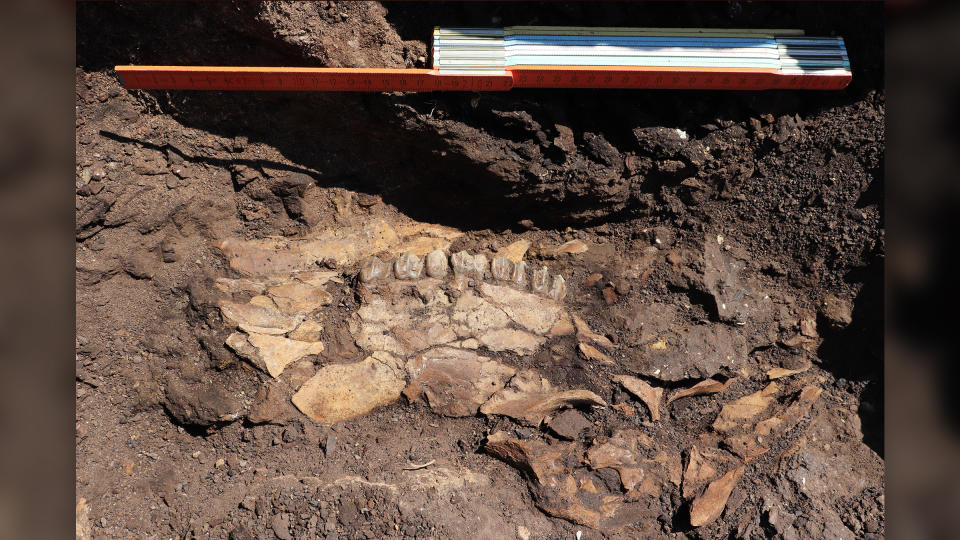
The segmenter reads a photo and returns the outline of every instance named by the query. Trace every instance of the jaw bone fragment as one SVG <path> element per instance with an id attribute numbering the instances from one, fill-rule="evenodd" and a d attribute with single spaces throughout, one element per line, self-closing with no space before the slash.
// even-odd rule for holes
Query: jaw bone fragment
<path id="1" fill-rule="evenodd" d="M 479 355 L 472 351 L 449 347 L 438 347 L 417 355 L 407 362 L 407 370 L 411 381 L 403 393 L 411 402 L 424 394 L 432 410 L 446 416 L 458 417 L 475 415 L 481 405 L 493 394 L 502 388 L 515 372 L 513 368 Z"/>

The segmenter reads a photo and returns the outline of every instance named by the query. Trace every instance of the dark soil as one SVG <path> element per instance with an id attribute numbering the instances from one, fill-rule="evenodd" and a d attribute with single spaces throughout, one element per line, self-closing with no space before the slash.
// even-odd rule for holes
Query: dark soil
<path id="1" fill-rule="evenodd" d="M 264 405 L 263 377 L 222 345 L 227 332 L 212 314 L 211 279 L 235 276 L 214 243 L 226 237 L 295 237 L 338 225 L 338 211 L 407 217 L 463 230 L 453 249 L 495 249 L 519 238 L 553 245 L 578 237 L 596 248 L 550 263 L 568 277 L 568 304 L 597 330 L 623 345 L 612 368 L 594 371 L 578 360 L 556 362 L 547 354 L 509 361 L 539 369 L 556 384 L 588 388 L 616 405 L 630 399 L 609 380 L 610 373 L 645 373 L 643 326 L 723 328 L 719 338 L 688 342 L 703 349 L 737 347 L 750 370 L 814 363 L 805 379 L 824 388 L 823 396 L 780 454 L 752 462 L 719 520 L 697 530 L 684 521 L 684 505 L 664 495 L 662 519 L 641 529 L 668 538 L 884 537 L 883 409 L 884 117 L 882 3 L 549 3 L 234 3 L 82 3 L 77 6 L 77 221 L 77 497 L 85 499 L 94 538 L 266 538 L 499 537 L 528 531 L 531 538 L 618 537 L 543 514 L 520 472 L 483 452 L 484 437 L 500 428 L 551 441 L 557 430 L 520 428 L 507 418 L 442 418 L 420 403 L 398 403 L 332 427 L 316 424 L 279 397 L 269 423 L 220 418 L 218 411 Z M 661 26 L 793 27 L 845 37 L 855 75 L 849 88 L 835 93 L 521 90 L 498 94 L 326 94 L 126 91 L 112 70 L 115 64 L 172 64 L 405 67 L 425 66 L 433 25 L 495 26 L 512 24 Z M 722 403 L 763 387 L 756 376 L 740 379 L 726 394 L 679 401 L 668 415 L 677 428 L 662 443 L 680 452 L 707 429 Z M 748 294 L 772 297 L 779 313 L 728 313 L 709 277 L 722 260 L 742 264 L 737 278 Z M 413 476 L 401 466 L 432 460 L 471 473 L 466 477 Z M 609 410 L 591 415 L 583 438 L 608 436 L 625 421 Z M 332 326 L 325 361 L 358 353 L 345 329 Z M 714 372 L 678 356 L 683 372 L 663 384 L 676 386 Z M 333 321 L 354 309 L 349 290 L 340 292 L 327 317 Z M 576 358 L 572 343 L 559 340 L 553 357 Z M 851 306 L 849 322 L 838 322 L 833 298 Z M 805 320 L 816 321 L 813 335 L 802 332 Z M 651 306 L 674 305 L 670 313 L 652 312 Z M 801 347 L 789 340 L 800 332 L 808 338 Z M 719 236 L 726 248 L 710 248 Z"/>

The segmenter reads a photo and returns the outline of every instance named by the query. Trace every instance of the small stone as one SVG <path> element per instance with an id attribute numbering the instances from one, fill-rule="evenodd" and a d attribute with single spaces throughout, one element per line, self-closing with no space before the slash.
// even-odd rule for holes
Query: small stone
<path id="1" fill-rule="evenodd" d="M 843 328 L 849 325 L 852 321 L 853 304 L 847 299 L 831 294 L 827 294 L 824 299 L 821 308 L 821 312 L 826 319 L 836 328 Z"/>
<path id="2" fill-rule="evenodd" d="M 246 496 L 240 504 L 241 508 L 248 510 L 253 511 L 255 510 L 257 498 L 254 496 Z"/>
<path id="3" fill-rule="evenodd" d="M 593 287 L 603 279 L 603 275 L 599 273 L 594 273 L 589 275 L 585 281 L 583 286 L 586 288 Z"/>
<path id="4" fill-rule="evenodd" d="M 603 297 L 605 301 L 608 305 L 612 305 L 618 300 L 618 296 L 613 287 L 612 286 L 608 286 L 603 289 Z"/>
<path id="5" fill-rule="evenodd" d="M 218 458 L 215 463 L 215 468 L 219 469 L 224 467 L 226 463 L 226 461 L 222 458 Z"/>
<path id="6" fill-rule="evenodd" d="M 200 457 L 201 453 L 199 450 L 198 451 L 194 451 L 191 455 L 194 459 L 198 459 Z"/>
<path id="7" fill-rule="evenodd" d="M 669 263 L 674 266 L 678 266 L 682 261 L 682 256 L 676 251 L 672 251 L 667 254 L 666 258 Z"/>
<path id="8" fill-rule="evenodd" d="M 574 409 L 569 409 L 554 417 L 547 422 L 548 427 L 557 435 L 562 438 L 570 440 L 576 440 L 582 432 L 592 427 L 592 423 L 581 413 Z"/>
<path id="9" fill-rule="evenodd" d="M 331 434 L 328 434 L 324 444 L 324 448 L 325 456 L 329 458 L 337 449 L 337 440 L 335 436 Z"/>

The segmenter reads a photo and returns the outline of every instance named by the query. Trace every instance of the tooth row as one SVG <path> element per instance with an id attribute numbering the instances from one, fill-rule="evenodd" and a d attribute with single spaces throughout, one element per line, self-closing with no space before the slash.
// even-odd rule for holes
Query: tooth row
<path id="1" fill-rule="evenodd" d="M 560 275 L 550 276 L 547 268 L 542 266 L 538 269 L 533 270 L 529 283 L 531 291 L 537 294 L 546 295 L 556 300 L 560 300 L 566 295 L 566 287 L 564 278 Z M 515 264 L 506 257 L 501 256 L 494 259 L 491 266 L 493 278 L 497 280 L 508 282 L 520 288 L 527 288 L 527 265 L 523 260 Z"/>
<path id="2" fill-rule="evenodd" d="M 506 257 L 495 257 L 491 264 L 483 254 L 472 255 L 464 250 L 451 256 L 448 263 L 446 255 L 440 250 L 433 250 L 422 259 L 413 253 L 405 253 L 396 259 L 392 264 L 375 257 L 366 261 L 361 268 L 360 281 L 369 282 L 388 277 L 392 273 L 397 279 L 408 280 L 417 279 L 425 275 L 435 278 L 443 278 L 451 267 L 455 277 L 483 279 L 490 274 L 495 280 L 507 282 L 519 288 L 528 288 L 527 264 L 523 261 L 514 263 Z M 565 279 L 559 275 L 550 276 L 546 266 L 532 271 L 529 281 L 529 287 L 532 292 L 550 297 L 556 300 L 562 300 L 566 293 Z"/>

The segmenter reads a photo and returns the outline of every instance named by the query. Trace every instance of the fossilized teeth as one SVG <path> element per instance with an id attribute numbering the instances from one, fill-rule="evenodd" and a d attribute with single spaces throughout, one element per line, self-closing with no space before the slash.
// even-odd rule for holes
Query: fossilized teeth
<path id="1" fill-rule="evenodd" d="M 450 262 L 455 276 L 465 276 L 473 274 L 474 257 L 465 251 L 461 251 L 451 255 Z"/>
<path id="2" fill-rule="evenodd" d="M 494 279 L 504 281 L 510 280 L 514 269 L 514 265 L 506 256 L 500 256 L 493 259 L 491 266 L 491 272 Z"/>
<path id="3" fill-rule="evenodd" d="M 363 282 L 369 282 L 386 277 L 390 273 L 391 265 L 389 262 L 385 262 L 378 258 L 374 257 L 366 261 L 362 266 L 360 274 L 360 280 Z"/>
<path id="4" fill-rule="evenodd" d="M 549 274 L 548 270 L 544 265 L 540 268 L 533 271 L 531 279 L 531 291 L 538 294 L 543 294 L 548 291 L 549 283 Z"/>
<path id="5" fill-rule="evenodd" d="M 424 261 L 414 254 L 409 252 L 401 255 L 394 263 L 394 270 L 395 276 L 399 279 L 416 279 L 422 276 L 424 268 Z"/>
<path id="6" fill-rule="evenodd" d="M 490 264 L 486 256 L 482 254 L 478 254 L 474 256 L 474 269 L 476 277 L 480 279 L 484 279 L 487 274 L 488 276 L 490 269 Z"/>
<path id="7" fill-rule="evenodd" d="M 513 266 L 513 270 L 510 277 L 511 282 L 518 287 L 523 288 L 525 287 L 527 282 L 526 269 L 526 263 L 522 260 Z"/>
<path id="8" fill-rule="evenodd" d="M 448 263 L 447 258 L 444 252 L 440 250 L 435 250 L 427 254 L 425 266 L 426 274 L 431 277 L 440 278 L 446 275 L 448 267 Z"/>
<path id="9" fill-rule="evenodd" d="M 566 287 L 564 278 L 559 275 L 554 275 L 548 294 L 548 296 L 558 301 L 563 299 L 566 293 Z"/>
<path id="10" fill-rule="evenodd" d="M 464 277 L 468 276 L 482 279 L 487 273 L 489 264 L 486 257 L 482 254 L 472 255 L 465 251 L 461 251 L 451 256 L 450 261 L 455 276 L 460 277 Z"/>

